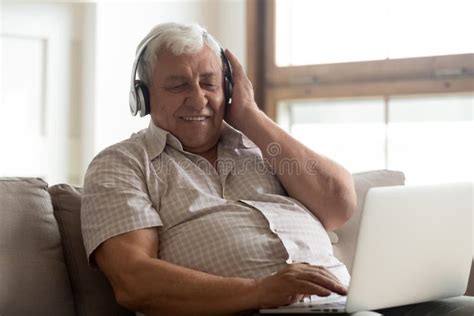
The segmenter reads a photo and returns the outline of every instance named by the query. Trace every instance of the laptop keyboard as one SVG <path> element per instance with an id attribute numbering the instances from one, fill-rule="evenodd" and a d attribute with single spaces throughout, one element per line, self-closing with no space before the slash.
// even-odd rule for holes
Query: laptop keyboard
<path id="1" fill-rule="evenodd" d="M 301 301 L 290 305 L 278 307 L 278 309 L 298 309 L 300 308 L 311 309 L 311 311 L 319 311 L 328 312 L 343 311 L 345 307 L 346 300 L 346 296 L 343 296 L 333 293 L 330 296 L 324 297 L 313 295 L 306 297 Z"/>

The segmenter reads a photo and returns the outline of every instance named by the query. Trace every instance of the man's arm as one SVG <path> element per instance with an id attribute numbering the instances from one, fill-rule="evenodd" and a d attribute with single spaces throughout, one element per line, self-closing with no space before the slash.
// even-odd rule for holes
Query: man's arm
<path id="1" fill-rule="evenodd" d="M 298 141 L 282 129 L 270 119 L 259 109 L 254 100 L 253 89 L 251 84 L 238 60 L 230 51 L 226 50 L 226 54 L 232 66 L 234 79 L 234 85 L 232 103 L 226 113 L 226 120 L 232 125 L 241 131 L 259 147 L 265 160 L 269 162 L 280 181 L 289 195 L 303 203 L 321 222 L 329 230 L 334 230 L 343 225 L 351 216 L 356 206 L 356 195 L 352 177 L 348 171 L 338 164 L 328 158 L 316 153 Z M 319 134 L 314 137 L 325 137 Z"/>
<path id="2" fill-rule="evenodd" d="M 276 274 L 258 280 L 239 278 L 225 278 L 201 272 L 175 265 L 157 258 L 158 240 L 158 233 L 156 228 L 147 228 L 123 234 L 112 238 L 104 242 L 93 254 L 96 262 L 111 283 L 118 303 L 131 310 L 142 312 L 149 316 L 156 315 L 218 315 L 235 313 L 239 311 L 278 306 L 295 302 L 305 295 L 313 294 L 325 296 L 333 292 L 345 295 L 347 291 L 332 274 L 323 268 L 307 265 L 292 265 Z"/>

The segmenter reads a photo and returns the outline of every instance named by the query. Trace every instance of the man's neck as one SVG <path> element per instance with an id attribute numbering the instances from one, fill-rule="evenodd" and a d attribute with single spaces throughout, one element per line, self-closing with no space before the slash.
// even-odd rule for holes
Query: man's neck
<path id="1" fill-rule="evenodd" d="M 216 168 L 217 158 L 217 143 L 215 146 L 206 152 L 198 154 L 210 162 L 210 164 Z"/>
<path id="2" fill-rule="evenodd" d="M 218 144 L 216 143 L 213 147 L 206 151 L 202 152 L 197 152 L 183 148 L 184 150 L 200 156 L 204 158 L 210 162 L 210 164 L 216 168 L 217 160 Z"/>

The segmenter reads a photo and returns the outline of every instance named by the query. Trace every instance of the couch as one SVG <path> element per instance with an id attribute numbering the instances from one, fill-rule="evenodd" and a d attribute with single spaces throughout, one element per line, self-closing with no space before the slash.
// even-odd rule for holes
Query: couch
<path id="1" fill-rule="evenodd" d="M 30 315 L 69 316 L 76 315 L 80 316 L 111 315 L 135 315 L 116 304 L 111 286 L 100 271 L 93 270 L 88 267 L 80 229 L 80 208 L 82 188 L 65 184 L 60 184 L 49 187 L 44 180 L 36 178 L 0 178 L 0 316 Z M 346 264 L 351 271 L 361 212 L 365 195 L 370 187 L 397 185 L 404 185 L 404 176 L 402 172 L 384 170 L 353 174 L 356 187 L 358 202 L 357 209 L 353 217 L 340 229 L 330 234 L 336 256 Z M 470 279 L 466 295 L 474 295 L 474 284 Z"/>

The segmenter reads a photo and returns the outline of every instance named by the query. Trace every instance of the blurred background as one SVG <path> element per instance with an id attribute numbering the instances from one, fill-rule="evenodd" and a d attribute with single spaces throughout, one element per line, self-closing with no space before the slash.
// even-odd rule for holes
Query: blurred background
<path id="1" fill-rule="evenodd" d="M 254 85 L 259 106 L 282 127 L 311 148 L 341 163 L 352 173 L 385 168 L 404 171 L 408 184 L 474 181 L 473 111 L 474 107 L 474 22 L 471 18 L 474 2 L 470 0 L 330 0 L 215 0 L 107 1 L 1 1 L 0 176 L 35 176 L 44 178 L 50 185 L 62 182 L 81 185 L 87 165 L 99 151 L 148 126 L 149 118 L 132 117 L 129 113 L 128 100 L 131 70 L 137 44 L 155 24 L 171 21 L 201 24 L 225 46 L 234 51 L 246 69 Z"/>

